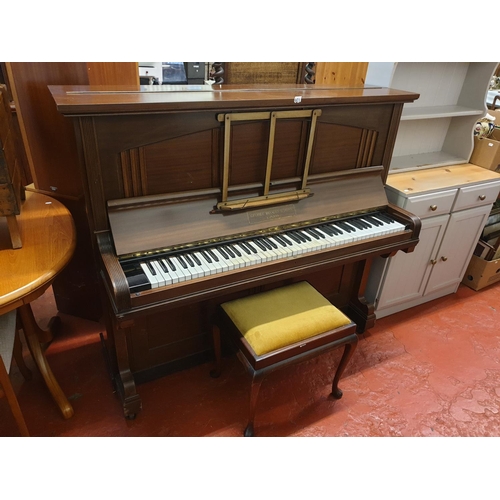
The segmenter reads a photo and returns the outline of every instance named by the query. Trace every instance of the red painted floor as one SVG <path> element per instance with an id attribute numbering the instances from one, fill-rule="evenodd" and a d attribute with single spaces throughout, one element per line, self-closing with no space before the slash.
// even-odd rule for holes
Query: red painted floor
<path id="1" fill-rule="evenodd" d="M 271 374 L 263 383 L 257 409 L 254 431 L 260 436 L 500 436 L 500 283 L 476 292 L 462 285 L 455 294 L 379 320 L 374 328 L 361 337 L 357 350 L 340 383 L 345 396 L 339 401 L 328 398 L 331 380 L 341 351 L 334 351 L 314 360 Z M 105 331 L 100 324 L 61 314 L 62 330 L 46 351 L 50 365 L 63 390 L 72 402 L 76 414 L 70 419 L 64 421 L 27 353 L 26 362 L 33 372 L 33 379 L 26 382 L 13 363 L 11 377 L 31 436 L 169 436 L 173 437 L 240 436 L 245 428 L 248 405 L 249 378 L 237 358 L 225 358 L 225 368 L 219 380 L 210 378 L 207 364 L 137 386 L 144 408 L 134 421 L 124 419 L 119 401 L 113 391 L 101 348 L 99 333 Z M 52 295 L 48 293 L 33 304 L 35 313 L 42 327 L 57 312 Z M 18 436 L 18 431 L 4 397 L 0 402 L 0 436 Z"/>

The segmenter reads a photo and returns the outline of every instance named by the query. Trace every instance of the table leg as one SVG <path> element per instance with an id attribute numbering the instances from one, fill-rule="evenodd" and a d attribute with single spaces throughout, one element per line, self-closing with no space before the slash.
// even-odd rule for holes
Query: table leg
<path id="1" fill-rule="evenodd" d="M 52 396 L 59 407 L 65 419 L 72 417 L 74 411 L 71 405 L 62 391 L 48 363 L 40 344 L 40 341 L 37 335 L 39 328 L 29 304 L 25 304 L 18 308 L 25 335 L 30 351 L 39 370 Z"/>

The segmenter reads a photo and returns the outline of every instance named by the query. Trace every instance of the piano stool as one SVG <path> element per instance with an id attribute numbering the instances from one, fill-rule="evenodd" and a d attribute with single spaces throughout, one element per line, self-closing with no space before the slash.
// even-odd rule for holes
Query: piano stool
<path id="1" fill-rule="evenodd" d="M 338 347 L 344 346 L 344 352 L 333 379 L 332 388 L 332 396 L 337 399 L 342 398 L 342 392 L 338 387 L 339 380 L 357 345 L 356 324 L 347 317 L 306 281 L 296 283 L 231 301 L 221 304 L 213 324 L 213 338 L 215 357 L 215 367 L 211 372 L 211 377 L 218 377 L 221 372 L 221 331 L 227 332 L 238 351 L 238 357 L 247 368 L 252 377 L 250 396 L 249 420 L 244 432 L 244 436 L 253 436 L 256 404 L 261 384 L 266 375 L 275 370 L 319 355 Z"/>

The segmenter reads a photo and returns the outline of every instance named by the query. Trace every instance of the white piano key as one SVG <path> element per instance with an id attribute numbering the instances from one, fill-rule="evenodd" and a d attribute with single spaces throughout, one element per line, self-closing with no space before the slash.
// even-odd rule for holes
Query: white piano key
<path id="1" fill-rule="evenodd" d="M 152 288 L 157 288 L 158 286 L 158 281 L 156 277 L 150 271 L 146 263 L 141 263 L 140 265 L 143 271 L 148 279 L 150 283 Z"/>
<path id="2" fill-rule="evenodd" d="M 170 259 L 163 259 L 163 263 L 167 266 L 169 271 L 169 275 L 171 276 L 172 280 L 173 283 L 177 283 L 181 281 L 178 273 L 177 270 L 173 270 L 171 266 L 172 263 L 169 263 L 168 260 Z"/>

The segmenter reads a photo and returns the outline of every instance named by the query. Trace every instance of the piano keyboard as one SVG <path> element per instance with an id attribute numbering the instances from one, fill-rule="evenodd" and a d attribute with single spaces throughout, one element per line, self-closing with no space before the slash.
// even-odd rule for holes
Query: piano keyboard
<path id="1" fill-rule="evenodd" d="M 394 220 L 385 213 L 376 212 L 360 216 L 318 224 L 314 226 L 297 228 L 276 234 L 255 236 L 236 241 L 224 242 L 210 246 L 155 255 L 146 259 L 121 262 L 131 293 L 162 287 L 177 283 L 259 264 L 344 245 L 354 242 L 404 231 L 406 226 Z"/>

